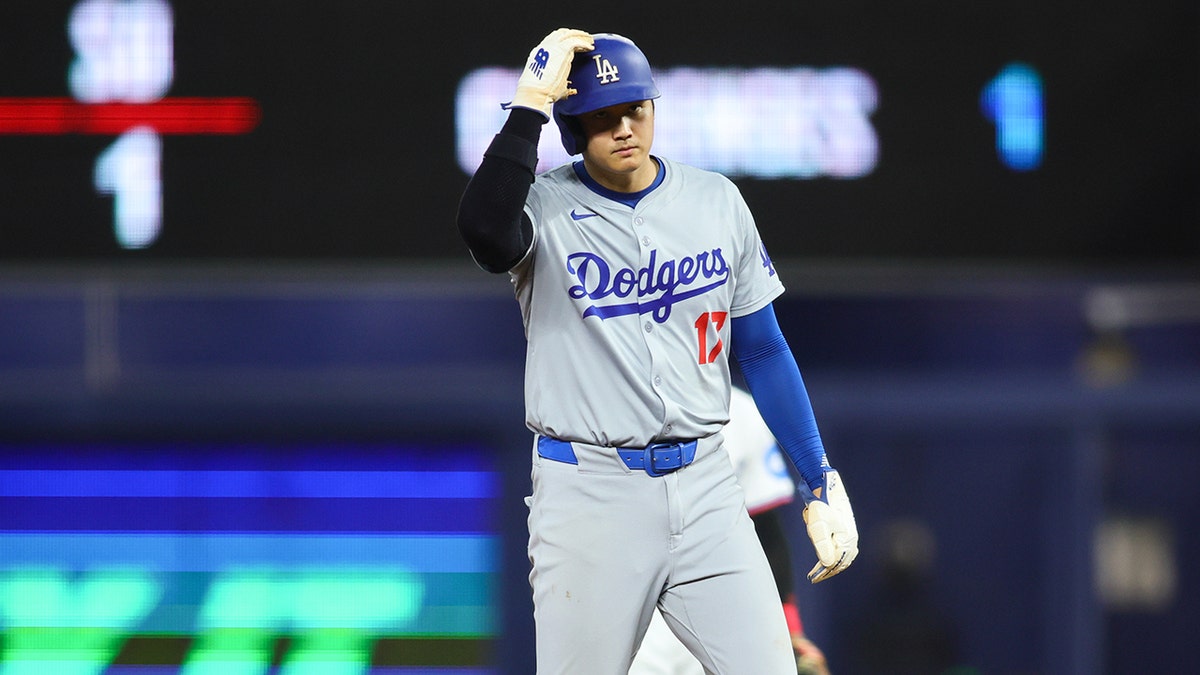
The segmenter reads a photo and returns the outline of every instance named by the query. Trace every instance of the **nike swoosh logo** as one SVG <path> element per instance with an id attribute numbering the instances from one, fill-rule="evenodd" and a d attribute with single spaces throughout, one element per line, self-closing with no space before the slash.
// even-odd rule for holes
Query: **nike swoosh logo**
<path id="1" fill-rule="evenodd" d="M 573 209 L 570 214 L 573 220 L 577 221 L 582 220 L 588 218 L 597 216 L 599 214 L 593 213 L 578 213 Z"/>

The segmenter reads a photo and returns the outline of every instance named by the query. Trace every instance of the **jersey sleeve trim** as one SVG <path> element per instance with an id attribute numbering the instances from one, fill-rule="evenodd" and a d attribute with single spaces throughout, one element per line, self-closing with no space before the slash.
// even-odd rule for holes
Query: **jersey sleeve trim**
<path id="1" fill-rule="evenodd" d="M 780 284 L 769 289 L 761 296 L 755 299 L 748 304 L 741 305 L 737 307 L 731 307 L 730 314 L 731 318 L 736 318 L 750 315 L 761 310 L 769 305 L 785 291 L 784 287 Z"/>

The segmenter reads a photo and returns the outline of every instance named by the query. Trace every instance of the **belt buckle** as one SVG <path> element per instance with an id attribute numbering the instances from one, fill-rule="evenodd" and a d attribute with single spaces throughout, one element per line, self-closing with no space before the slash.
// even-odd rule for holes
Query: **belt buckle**
<path id="1" fill-rule="evenodd" d="M 650 477 L 660 477 L 679 470 L 683 465 L 682 443 L 677 442 L 675 443 L 665 443 L 653 444 L 646 446 L 643 452 L 643 469 Z M 675 448 L 677 456 L 674 466 L 668 466 L 660 470 L 656 465 L 655 460 L 655 451 L 670 448 Z"/>

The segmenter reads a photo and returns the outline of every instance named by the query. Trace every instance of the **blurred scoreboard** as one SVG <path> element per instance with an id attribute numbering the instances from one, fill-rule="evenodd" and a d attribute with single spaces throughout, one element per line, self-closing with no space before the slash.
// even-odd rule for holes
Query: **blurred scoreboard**
<path id="1" fill-rule="evenodd" d="M 1200 259 L 1200 106 L 1199 9 L 1190 0 L 1078 3 L 1030 0 L 982 5 L 942 1 L 868 8 L 858 3 L 741 3 L 733 13 L 725 2 L 635 3 L 636 12 L 568 5 L 547 8 L 539 24 L 483 1 L 417 5 L 380 0 L 312 5 L 284 1 L 48 0 L 0 4 L 0 258 L 34 262 L 214 260 L 321 261 L 467 259 L 453 224 L 458 197 L 504 113 L 521 62 L 543 34 L 562 24 L 626 34 L 643 46 L 660 82 L 656 152 L 730 175 L 744 191 L 775 258 L 1093 262 L 1188 262 Z M 566 161 L 551 123 L 542 142 L 542 167 Z"/>
<path id="2" fill-rule="evenodd" d="M 0 672 L 27 675 L 250 675 L 485 674 L 498 672 L 492 645 L 499 632 L 499 477 L 483 448 L 468 446 L 427 447 L 395 444 L 113 443 L 0 444 Z"/>

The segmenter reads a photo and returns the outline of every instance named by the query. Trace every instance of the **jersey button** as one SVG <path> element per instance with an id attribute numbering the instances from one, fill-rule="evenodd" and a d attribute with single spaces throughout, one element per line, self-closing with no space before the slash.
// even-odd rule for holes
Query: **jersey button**
<path id="1" fill-rule="evenodd" d="M 653 381 L 655 386 L 661 386 L 662 382 L 662 378 L 660 376 L 656 376 Z"/>
<path id="2" fill-rule="evenodd" d="M 641 225 L 644 223 L 644 219 L 642 217 L 638 217 L 634 219 L 634 224 L 637 225 Z"/>
<path id="3" fill-rule="evenodd" d="M 652 332 L 653 328 L 652 324 L 650 322 L 646 322 L 644 325 L 644 331 L 648 333 Z"/>
<path id="4" fill-rule="evenodd" d="M 646 236 L 643 236 L 641 240 L 642 245 L 647 246 L 647 247 L 651 245 L 651 241 L 650 237 Z"/>

